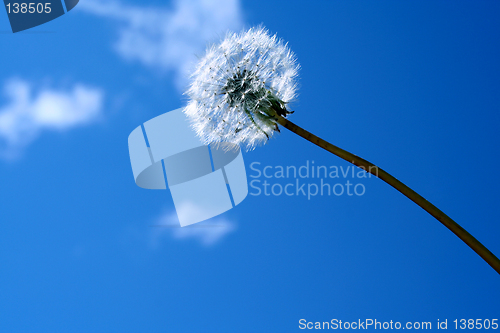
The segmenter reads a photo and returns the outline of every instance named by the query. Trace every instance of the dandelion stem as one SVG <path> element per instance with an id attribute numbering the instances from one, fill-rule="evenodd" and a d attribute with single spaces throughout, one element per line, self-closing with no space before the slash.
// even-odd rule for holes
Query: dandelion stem
<path id="1" fill-rule="evenodd" d="M 435 206 L 403 183 L 382 169 L 371 163 L 318 137 L 298 126 L 278 114 L 274 114 L 275 118 L 280 125 L 320 147 L 359 167 L 381 179 L 403 194 L 433 216 L 463 241 L 489 264 L 496 272 L 500 274 L 500 260 L 481 243 L 458 224 Z"/>

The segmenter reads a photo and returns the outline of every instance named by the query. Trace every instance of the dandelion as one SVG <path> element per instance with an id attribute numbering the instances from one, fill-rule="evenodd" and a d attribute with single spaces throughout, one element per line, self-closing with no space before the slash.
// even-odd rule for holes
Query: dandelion
<path id="1" fill-rule="evenodd" d="M 293 112 L 288 110 L 288 104 L 296 97 L 296 79 L 299 67 L 294 55 L 283 41 L 269 34 L 262 26 L 239 34 L 231 33 L 218 45 L 210 46 L 193 74 L 191 86 L 186 93 L 190 99 L 185 110 L 198 136 L 207 144 L 227 141 L 237 144 L 245 145 L 248 150 L 260 144 L 267 143 L 274 133 L 279 131 L 279 125 L 310 141 L 318 146 L 374 175 L 387 183 L 416 203 L 454 233 L 500 274 L 500 260 L 468 232 L 435 206 L 387 172 L 367 161 L 324 140 L 294 124 L 286 117 Z"/>
<path id="2" fill-rule="evenodd" d="M 285 116 L 291 113 L 287 108 L 287 104 L 295 98 L 296 85 L 295 80 L 299 69 L 294 55 L 283 42 L 275 36 L 271 36 L 264 28 L 256 28 L 240 34 L 229 34 L 221 44 L 210 47 L 192 76 L 194 80 L 186 94 L 191 98 L 184 112 L 192 119 L 194 129 L 206 144 L 213 142 L 229 142 L 246 145 L 247 150 L 266 142 L 279 129 L 274 113 Z"/>

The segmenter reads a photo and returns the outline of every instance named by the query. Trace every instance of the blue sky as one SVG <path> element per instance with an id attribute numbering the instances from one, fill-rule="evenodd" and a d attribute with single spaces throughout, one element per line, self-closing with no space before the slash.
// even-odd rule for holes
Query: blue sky
<path id="1" fill-rule="evenodd" d="M 453 319 L 500 319 L 500 277 L 456 236 L 398 192 L 376 178 L 324 179 L 331 183 L 362 183 L 366 192 L 359 196 L 249 196 L 235 208 L 207 222 L 220 227 L 180 228 L 156 226 L 177 223 L 170 191 L 143 190 L 134 184 L 127 148 L 127 135 L 142 122 L 184 105 L 187 74 L 208 43 L 216 41 L 229 29 L 238 30 L 261 24 L 288 42 L 301 64 L 298 99 L 290 107 L 296 111 L 289 119 L 319 136 L 384 168 L 447 213 L 498 256 L 500 252 L 500 177 L 497 171 L 500 116 L 500 2 L 444 1 L 411 2 L 387 1 L 278 2 L 225 0 L 218 3 L 206 1 L 126 1 L 82 0 L 71 12 L 51 22 L 24 32 L 11 34 L 6 12 L 0 14 L 0 277 L 0 332 L 300 332 L 299 321 L 362 320 L 413 322 L 448 320 L 448 329 L 453 329 Z M 281 134 L 262 147 L 243 154 L 250 182 L 257 174 L 249 166 L 300 166 L 307 163 L 346 168 L 350 165 L 284 129 Z M 267 181 L 283 186 L 297 180 L 272 178 Z M 318 179 L 298 179 L 307 183 L 318 183 Z"/>

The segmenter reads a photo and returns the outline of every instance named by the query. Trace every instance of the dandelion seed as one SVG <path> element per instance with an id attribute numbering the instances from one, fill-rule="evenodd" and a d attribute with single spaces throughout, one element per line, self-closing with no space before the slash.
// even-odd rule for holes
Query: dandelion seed
<path id="1" fill-rule="evenodd" d="M 206 144 L 225 141 L 245 145 L 248 150 L 266 142 L 276 131 L 275 111 L 284 116 L 290 113 L 285 106 L 296 97 L 296 79 L 299 66 L 296 62 L 294 55 L 283 42 L 263 28 L 256 28 L 240 34 L 228 34 L 225 40 L 219 45 L 211 46 L 193 74 L 190 87 L 186 94 L 191 98 L 184 112 L 190 117 L 194 129 Z M 226 130 L 216 133 L 212 131 L 213 125 L 218 123 L 224 118 L 228 119 Z M 243 117 L 235 119 L 241 113 Z M 279 59 L 275 59 L 275 55 L 279 55 Z M 206 90 L 210 97 L 206 97 Z M 213 64 L 207 68 L 208 63 Z"/>

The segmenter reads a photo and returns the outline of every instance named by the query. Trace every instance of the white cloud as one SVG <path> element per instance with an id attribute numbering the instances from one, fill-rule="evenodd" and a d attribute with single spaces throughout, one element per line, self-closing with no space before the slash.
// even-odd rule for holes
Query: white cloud
<path id="1" fill-rule="evenodd" d="M 80 2 L 77 8 L 93 14 L 112 19 L 121 23 L 118 40 L 115 45 L 116 51 L 124 58 L 130 60 L 137 60 L 149 67 L 172 71 L 176 74 L 176 84 L 180 90 L 184 87 L 192 67 L 197 61 L 196 55 L 203 55 L 208 42 L 214 41 L 225 34 L 229 30 L 239 30 L 243 25 L 239 0 L 177 0 L 173 2 L 172 8 L 148 8 L 124 4 L 114 0 L 88 0 Z"/>
<path id="2" fill-rule="evenodd" d="M 32 142 L 44 130 L 64 130 L 77 126 L 87 124 L 97 119 L 102 110 L 103 94 L 100 90 L 87 87 L 81 84 L 76 84 L 71 91 L 54 90 L 45 88 L 34 93 L 32 85 L 25 81 L 18 79 L 11 79 L 3 86 L 3 92 L 8 101 L 6 105 L 0 105 L 0 154 L 4 157 L 14 157 L 19 153 L 20 149 Z"/>
<path id="3" fill-rule="evenodd" d="M 180 240 L 189 239 L 193 239 L 200 242 L 203 245 L 210 246 L 216 243 L 229 233 L 235 230 L 235 224 L 221 217 L 217 217 L 185 227 L 180 227 L 179 221 L 175 212 L 166 212 L 160 217 L 152 227 L 154 228 L 151 240 L 151 245 L 154 247 L 158 247 L 161 240 L 166 236 Z"/>

